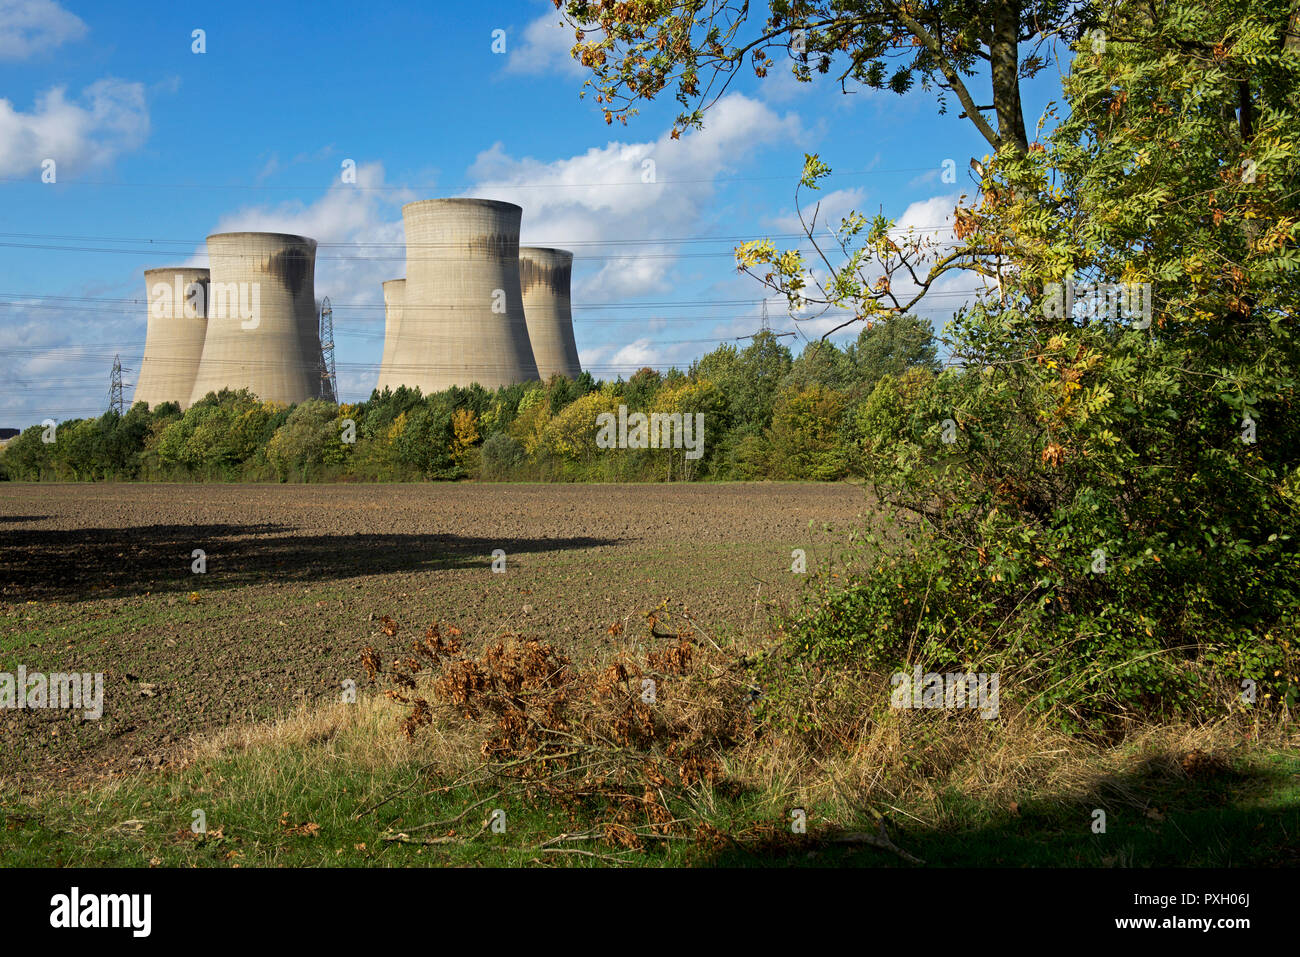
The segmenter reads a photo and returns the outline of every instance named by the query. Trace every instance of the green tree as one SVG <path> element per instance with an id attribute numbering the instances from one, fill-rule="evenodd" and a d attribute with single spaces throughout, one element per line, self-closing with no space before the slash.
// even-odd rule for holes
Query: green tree
<path id="1" fill-rule="evenodd" d="M 626 403 L 630 411 L 645 411 L 651 407 L 662 384 L 662 376 L 655 370 L 647 367 L 639 370 L 630 378 L 626 384 L 623 395 Z"/>
<path id="2" fill-rule="evenodd" d="M 400 415 L 409 411 L 422 402 L 421 390 L 401 386 L 396 390 L 384 389 L 382 393 L 376 389 L 360 411 L 358 422 L 359 435 L 372 439 L 385 436 L 389 429 Z"/>
<path id="3" fill-rule="evenodd" d="M 101 424 L 95 419 L 77 419 L 61 423 L 57 430 L 52 452 L 52 458 L 55 469 L 61 477 L 79 481 L 87 481 L 102 477 L 101 456 L 103 437 Z"/>
<path id="4" fill-rule="evenodd" d="M 276 429 L 287 419 L 288 411 L 277 404 L 263 402 L 246 390 L 223 390 L 219 393 L 210 393 L 187 409 L 182 417 L 169 423 L 158 438 L 157 449 L 160 462 L 165 466 L 184 468 L 201 477 L 220 475 L 231 479 L 241 477 L 246 466 L 265 453 L 266 446 Z"/>
<path id="5" fill-rule="evenodd" d="M 524 393 L 518 402 L 517 412 L 510 424 L 509 434 L 523 445 L 528 455 L 533 456 L 542 448 L 542 440 L 550 415 L 550 406 L 544 390 L 535 387 Z"/>
<path id="6" fill-rule="evenodd" d="M 853 383 L 855 372 L 851 359 L 832 342 L 817 340 L 806 344 L 799 356 L 794 359 L 790 371 L 782 380 L 781 388 L 803 389 L 818 384 L 834 389 L 844 389 Z"/>
<path id="7" fill-rule="evenodd" d="M 1105 43 L 1082 42 L 1065 87 L 1070 114 L 1044 143 L 1020 156 L 1004 153 L 986 173 L 983 201 L 959 216 L 959 234 L 971 244 L 997 245 L 1014 265 L 999 290 L 957 316 L 949 330 L 956 365 L 903 401 L 891 401 L 881 383 L 858 422 L 871 439 L 877 494 L 920 518 L 923 532 L 911 557 L 887 556 L 809 620 L 803 640 L 816 653 L 898 664 L 909 649 L 937 668 L 981 660 L 991 670 L 1020 668 L 1020 680 L 1036 686 L 1034 706 L 1061 705 L 1069 721 L 1121 726 L 1129 713 L 1207 713 L 1242 707 L 1242 681 L 1255 682 L 1261 704 L 1295 700 L 1300 567 L 1294 478 L 1300 459 L 1300 425 L 1295 418 L 1300 267 L 1300 147 L 1291 132 L 1300 120 L 1300 52 L 1288 47 L 1289 3 L 1187 0 L 1160 6 L 1118 2 L 1100 10 Z M 939 597 L 925 603 L 903 599 L 918 593 Z M 1066 306 L 1071 288 L 1083 304 Z"/>
<path id="8" fill-rule="evenodd" d="M 267 444 L 266 455 L 281 481 L 285 481 L 293 475 L 307 480 L 323 463 L 327 445 L 338 432 L 335 424 L 336 406 L 327 400 L 311 399 L 299 404 L 292 409 L 283 425 L 276 430 Z"/>
<path id="9" fill-rule="evenodd" d="M 396 461 L 402 465 L 414 468 L 428 479 L 456 479 L 464 476 L 464 471 L 453 457 L 454 432 L 453 425 L 453 411 L 444 402 L 431 398 L 409 412 L 400 433 L 394 438 L 392 445 Z"/>
<path id="10" fill-rule="evenodd" d="M 487 438 L 480 449 L 482 477 L 494 480 L 508 478 L 513 472 L 527 461 L 527 455 L 522 445 L 504 432 L 497 432 Z"/>
<path id="11" fill-rule="evenodd" d="M 43 441 L 43 436 L 46 432 L 45 426 L 33 425 L 24 430 L 10 441 L 3 451 L 3 459 L 12 479 L 24 481 L 39 481 L 53 470 L 52 444 Z"/>
<path id="12" fill-rule="evenodd" d="M 867 325 L 845 352 L 855 368 L 855 378 L 869 393 L 884 375 L 901 376 L 908 368 L 921 367 L 937 373 L 940 367 L 936 340 L 928 324 L 911 314 L 901 314 Z"/>
<path id="13" fill-rule="evenodd" d="M 841 478 L 847 472 L 847 457 L 843 431 L 845 407 L 844 397 L 838 392 L 818 383 L 805 388 L 784 391 L 776 404 L 769 437 L 773 467 L 778 477 L 823 481 Z"/>
<path id="14" fill-rule="evenodd" d="M 597 418 L 601 413 L 616 412 L 617 405 L 610 395 L 592 391 L 571 403 L 548 421 L 542 439 L 542 445 L 552 454 L 567 460 L 588 466 L 592 465 L 598 455 L 607 454 L 596 446 Z"/>
<path id="15" fill-rule="evenodd" d="M 720 387 L 734 386 L 734 392 L 728 393 L 733 420 L 739 430 L 753 434 L 761 434 L 771 423 L 774 405 L 781 383 L 790 372 L 793 364 L 791 352 L 773 333 L 766 332 L 755 335 L 750 345 L 738 353 L 735 366 L 735 378 L 729 382 L 717 382 Z"/>
<path id="16" fill-rule="evenodd" d="M 657 395 L 651 411 L 670 416 L 681 416 L 684 430 L 687 417 L 691 416 L 692 442 L 697 447 L 693 450 L 671 448 L 658 450 L 650 454 L 650 459 L 661 458 L 665 460 L 664 475 L 671 480 L 676 475 L 687 481 L 713 468 L 719 457 L 727 401 L 721 390 L 707 378 L 689 379 L 683 376 L 667 376 Z"/>

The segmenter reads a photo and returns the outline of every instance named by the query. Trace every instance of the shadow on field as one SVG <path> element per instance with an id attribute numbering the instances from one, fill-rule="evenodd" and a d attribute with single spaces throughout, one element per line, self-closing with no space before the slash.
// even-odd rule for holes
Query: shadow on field
<path id="1" fill-rule="evenodd" d="M 1168 753 L 1149 759 L 1126 774 L 1098 777 L 1069 792 L 1026 801 L 1013 807 L 991 806 L 951 792 L 943 797 L 941 815 L 955 823 L 942 828 L 894 816 L 887 827 L 894 845 L 925 862 L 915 865 L 890 851 L 860 843 L 841 843 L 818 837 L 812 817 L 805 837 L 776 832 L 763 843 L 723 847 L 703 862 L 704 866 L 731 867 L 1076 867 L 1296 867 L 1300 859 L 1300 766 L 1263 768 L 1191 763 L 1188 755 Z M 1105 811 L 1105 833 L 1094 833 L 1097 810 Z M 875 825 L 862 824 L 862 832 L 875 834 Z"/>
<path id="2" fill-rule="evenodd" d="M 42 521 L 48 519 L 49 515 L 6 515 L 0 517 L 0 523 L 22 523 Z"/>
<path id="3" fill-rule="evenodd" d="M 581 549 L 616 543 L 611 539 L 584 537 L 528 539 L 498 537 L 490 539 L 441 534 L 298 535 L 292 525 L 150 525 L 126 529 L 0 530 L 0 597 L 7 601 L 78 600 L 118 597 L 149 592 L 190 591 L 200 584 L 210 587 L 311 582 L 373 574 L 471 567 L 489 568 L 493 549 L 503 549 L 507 557 L 534 552 Z M 192 570 L 195 549 L 202 549 L 207 570 L 201 577 Z"/>

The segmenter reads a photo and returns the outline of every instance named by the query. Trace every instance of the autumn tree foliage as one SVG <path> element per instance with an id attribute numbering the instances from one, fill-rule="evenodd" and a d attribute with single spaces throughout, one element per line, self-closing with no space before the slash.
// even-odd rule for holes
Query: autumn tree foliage
<path id="1" fill-rule="evenodd" d="M 1004 146 L 1023 153 L 1029 146 L 1019 84 L 1050 66 L 1051 40 L 1076 32 L 1090 20 L 1090 6 L 1061 0 L 1012 0 L 900 3 L 883 0 L 772 0 L 766 4 L 739 0 L 710 0 L 643 4 L 603 0 L 555 0 L 575 29 L 574 58 L 592 71 L 589 83 L 608 123 L 635 115 L 636 104 L 670 90 L 682 107 L 674 132 L 702 125 L 705 111 L 743 70 L 761 78 L 778 68 L 789 69 L 798 80 L 809 83 L 816 75 L 829 76 L 845 90 L 864 88 L 905 93 L 917 85 L 936 92 L 941 113 L 953 101 L 995 151 Z M 992 103 L 981 104 L 984 89 L 992 89 Z"/>
<path id="2" fill-rule="evenodd" d="M 1300 17 L 1287 1 L 1072 4 L 859 3 L 663 4 L 566 3 L 579 34 L 576 49 L 611 120 L 670 87 L 683 107 L 678 125 L 695 127 L 743 65 L 762 77 L 783 53 L 800 79 L 835 68 L 840 81 L 904 92 L 916 83 L 935 89 L 942 112 L 954 96 L 991 151 L 973 162 L 979 192 L 955 211 L 955 241 L 926 239 L 900 231 L 885 217 L 846 216 L 829 247 L 819 237 L 815 197 L 831 166 L 809 155 L 798 186 L 812 258 L 758 238 L 736 250 L 740 267 L 796 306 L 835 306 L 870 326 L 914 312 L 940 278 L 959 272 L 984 277 L 986 290 L 945 329 L 942 374 L 890 372 L 853 414 L 857 458 L 882 501 L 894 506 L 912 538 L 909 549 L 872 552 L 851 587 L 825 594 L 792 635 L 789 654 L 891 669 L 914 659 L 936 667 L 982 667 L 1015 676 L 1026 706 L 1060 706 L 1071 722 L 1121 726 L 1133 713 L 1229 711 L 1295 699 L 1297 683 L 1296 490 L 1300 482 L 1295 399 L 1300 210 L 1295 131 L 1300 115 Z M 1066 75 L 1061 96 L 1033 137 L 1023 115 L 1018 86 L 1054 56 Z M 1108 290 L 1099 309 L 1061 305 L 1063 289 Z M 980 103 L 975 88 L 992 89 L 992 103 Z"/>

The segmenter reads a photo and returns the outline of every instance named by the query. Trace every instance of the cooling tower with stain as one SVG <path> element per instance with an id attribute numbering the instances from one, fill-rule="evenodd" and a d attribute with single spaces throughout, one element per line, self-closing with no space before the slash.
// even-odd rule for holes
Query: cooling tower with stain
<path id="1" fill-rule="evenodd" d="M 573 329 L 570 294 L 573 254 L 567 250 L 537 247 L 520 247 L 519 266 L 523 306 L 530 340 L 541 380 L 548 381 L 552 375 L 561 374 L 573 381 L 581 372 Z"/>
<path id="2" fill-rule="evenodd" d="M 315 239 L 276 233 L 239 232 L 214 234 L 207 239 L 210 268 L 208 321 L 202 356 L 191 397 L 192 402 L 224 388 L 249 390 L 263 400 L 287 405 L 320 395 L 320 348 L 314 292 Z"/>
<path id="3" fill-rule="evenodd" d="M 132 402 L 146 402 L 152 410 L 165 402 L 177 402 L 183 409 L 188 407 L 200 362 L 206 331 L 209 269 L 193 267 L 169 267 L 146 270 L 144 274 L 148 315 L 145 350 Z"/>
<path id="4" fill-rule="evenodd" d="M 377 389 L 382 392 L 385 388 L 395 390 L 403 383 L 394 370 L 394 354 L 400 330 L 405 294 L 406 279 L 387 280 L 382 284 L 385 309 L 385 336 Z"/>
<path id="5" fill-rule="evenodd" d="M 519 233 L 522 209 L 513 203 L 463 198 L 416 201 L 402 207 L 407 247 L 405 298 L 393 356 L 394 384 L 418 387 L 426 394 L 476 382 L 489 390 L 539 378 L 522 306 L 519 272 Z"/>

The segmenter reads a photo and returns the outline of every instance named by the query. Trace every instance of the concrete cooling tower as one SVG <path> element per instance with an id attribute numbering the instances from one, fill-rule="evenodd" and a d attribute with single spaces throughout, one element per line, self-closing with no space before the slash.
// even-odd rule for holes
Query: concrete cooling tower
<path id="1" fill-rule="evenodd" d="M 522 208 L 506 202 L 460 198 L 417 201 L 403 206 L 407 253 L 405 299 L 391 366 L 399 383 L 420 388 L 424 394 L 476 382 L 489 389 L 539 378 L 523 310 L 519 272 L 519 232 Z"/>
<path id="2" fill-rule="evenodd" d="M 326 394 L 326 371 L 320 334 L 320 314 L 322 303 L 313 301 L 311 326 L 304 324 L 300 330 L 303 340 L 303 352 L 315 370 L 313 378 L 314 387 L 310 398 L 319 398 Z"/>
<path id="3" fill-rule="evenodd" d="M 530 340 L 541 381 L 546 382 L 552 375 L 561 374 L 572 380 L 581 372 L 572 323 L 570 288 L 573 254 L 566 250 L 536 247 L 521 247 L 519 251 L 519 267 L 523 306 Z"/>
<path id="4" fill-rule="evenodd" d="M 400 377 L 396 377 L 393 366 L 394 361 L 393 356 L 400 330 L 405 294 L 406 279 L 387 280 L 382 284 L 385 309 L 385 333 L 383 350 L 377 388 L 381 392 L 386 388 L 394 390 L 402 384 Z"/>
<path id="5" fill-rule="evenodd" d="M 132 403 L 145 401 L 152 410 L 165 402 L 177 402 L 183 409 L 189 406 L 203 348 L 207 322 L 207 304 L 209 289 L 209 269 L 189 267 L 169 267 L 146 270 L 144 274 L 148 309 L 146 344 Z"/>
<path id="6" fill-rule="evenodd" d="M 314 290 L 315 240 L 301 236 L 271 233 L 239 232 L 214 234 L 207 239 L 210 268 L 208 321 L 201 359 L 191 395 L 191 403 L 223 388 L 246 388 L 264 400 L 289 405 L 320 395 L 320 348 Z"/>

